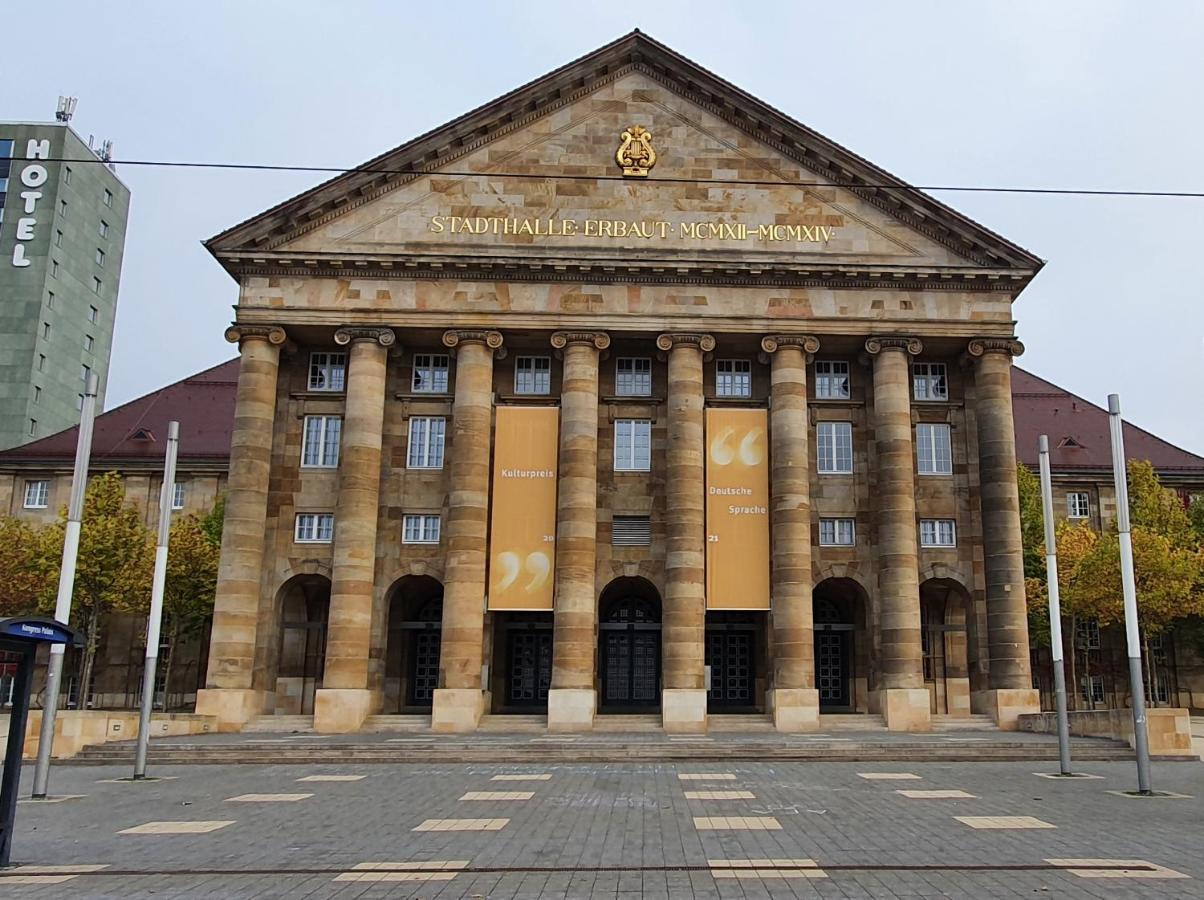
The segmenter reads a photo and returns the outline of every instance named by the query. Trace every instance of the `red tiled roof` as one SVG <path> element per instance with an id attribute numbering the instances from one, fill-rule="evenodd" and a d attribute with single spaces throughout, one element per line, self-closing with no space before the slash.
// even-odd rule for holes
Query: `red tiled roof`
<path id="1" fill-rule="evenodd" d="M 168 421 L 175 419 L 181 423 L 180 457 L 220 460 L 229 456 L 238 369 L 237 357 L 97 416 L 93 444 L 92 461 L 162 459 Z M 1103 409 L 1021 368 L 1013 367 L 1012 385 L 1018 456 L 1028 465 L 1037 466 L 1037 436 L 1047 433 L 1051 446 L 1051 466 L 1056 470 L 1111 470 L 1108 413 Z M 1148 460 L 1161 472 L 1204 475 L 1204 458 L 1179 448 L 1126 421 L 1124 428 L 1127 455 Z M 0 463 L 74 458 L 77 427 L 0 453 Z M 148 432 L 151 439 L 135 437 L 139 431 Z"/>
<path id="2" fill-rule="evenodd" d="M 239 362 L 235 358 L 105 412 L 95 418 L 92 452 L 93 464 L 108 460 L 163 459 L 168 422 L 176 419 L 180 424 L 179 457 L 224 459 L 229 456 Z M 74 459 L 78 425 L 66 430 L 0 453 L 0 463 L 39 460 Z"/>
<path id="3" fill-rule="evenodd" d="M 1106 410 L 1021 368 L 1012 369 L 1012 390 L 1018 456 L 1026 464 L 1036 468 L 1038 461 L 1038 438 L 1042 433 L 1049 437 L 1051 468 L 1055 470 L 1112 470 L 1109 417 Z M 1126 421 L 1123 428 L 1126 455 L 1130 458 L 1148 460 L 1159 472 L 1204 475 L 1204 458 L 1180 448 Z"/>

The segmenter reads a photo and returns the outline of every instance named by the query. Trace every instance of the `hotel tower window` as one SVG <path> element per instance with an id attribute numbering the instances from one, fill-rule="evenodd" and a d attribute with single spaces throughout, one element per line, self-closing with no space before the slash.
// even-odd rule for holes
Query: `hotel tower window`
<path id="1" fill-rule="evenodd" d="M 948 401 L 948 388 L 945 363 L 917 363 L 912 365 L 914 399 L 918 401 Z"/>
<path id="2" fill-rule="evenodd" d="M 551 358 L 543 356 L 520 356 L 515 359 L 515 383 L 514 388 L 516 394 L 539 395 L 548 395 L 551 389 L 550 380 Z"/>
<path id="3" fill-rule="evenodd" d="M 749 360 L 728 359 L 716 361 L 716 396 L 721 397 L 746 398 L 751 396 L 752 391 L 751 378 L 751 364 Z"/>
<path id="4" fill-rule="evenodd" d="M 341 418 L 337 416 L 306 416 L 304 420 L 302 451 L 302 466 L 332 468 L 338 465 L 340 435 L 341 435 Z"/>
<path id="5" fill-rule="evenodd" d="M 441 469 L 443 465 L 445 437 L 445 419 L 441 417 L 412 417 L 409 421 L 409 430 L 407 468 Z"/>
<path id="6" fill-rule="evenodd" d="M 346 354 L 341 352 L 316 352 L 310 354 L 310 361 L 308 387 L 310 391 L 319 391 L 342 392 L 345 387 Z"/>
<path id="7" fill-rule="evenodd" d="M 821 546 L 853 546 L 855 542 L 855 520 L 851 518 L 821 518 L 819 525 L 819 542 Z"/>
<path id="8" fill-rule="evenodd" d="M 617 358 L 616 363 L 615 391 L 618 396 L 649 396 L 651 392 L 651 358 Z"/>
<path id="9" fill-rule="evenodd" d="M 851 474 L 853 470 L 851 422 L 819 422 L 817 426 L 817 469 L 820 474 Z"/>
<path id="10" fill-rule="evenodd" d="M 956 527 L 954 519 L 920 519 L 920 542 L 922 548 L 950 548 L 956 546 Z"/>
<path id="11" fill-rule="evenodd" d="M 332 542 L 334 522 L 334 515 L 327 513 L 301 513 L 296 515 L 295 534 L 295 543 L 327 543 Z"/>
<path id="12" fill-rule="evenodd" d="M 408 514 L 403 516 L 403 543 L 412 544 L 437 544 L 440 539 L 440 516 L 433 514 Z"/>
<path id="13" fill-rule="evenodd" d="M 850 399 L 849 363 L 839 361 L 816 361 L 815 366 L 815 395 L 817 399 Z"/>
<path id="14" fill-rule="evenodd" d="M 646 420 L 616 420 L 615 425 L 614 467 L 616 471 L 651 471 L 651 422 Z"/>
<path id="15" fill-rule="evenodd" d="M 440 354 L 416 354 L 413 363 L 412 388 L 413 392 L 430 393 L 448 393 L 449 356 Z"/>
<path id="16" fill-rule="evenodd" d="M 918 424 L 916 428 L 916 448 L 919 473 L 925 475 L 948 475 L 952 473 L 950 425 L 945 424 Z"/>

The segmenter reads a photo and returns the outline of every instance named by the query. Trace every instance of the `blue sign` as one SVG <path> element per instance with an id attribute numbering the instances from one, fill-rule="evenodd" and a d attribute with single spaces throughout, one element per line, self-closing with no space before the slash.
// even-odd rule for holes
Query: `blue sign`
<path id="1" fill-rule="evenodd" d="M 74 640 L 74 632 L 56 620 L 29 617 L 0 618 L 0 635 L 34 641 L 64 644 L 71 644 Z"/>

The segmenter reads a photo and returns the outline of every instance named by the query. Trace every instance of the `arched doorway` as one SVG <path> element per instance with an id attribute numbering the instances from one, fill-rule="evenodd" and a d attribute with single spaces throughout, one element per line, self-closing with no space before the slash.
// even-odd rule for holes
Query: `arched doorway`
<path id="1" fill-rule="evenodd" d="M 389 612 L 389 629 L 386 651 L 384 708 L 400 712 L 423 712 L 430 709 L 438 682 L 443 602 L 443 586 L 433 577 L 422 575 L 405 575 L 390 589 Z"/>
<path id="2" fill-rule="evenodd" d="M 602 593 L 599 605 L 599 657 L 601 686 L 599 708 L 601 712 L 650 711 L 659 708 L 661 691 L 661 603 L 659 594 L 649 581 L 637 577 L 624 577 L 613 580 Z"/>
<path id="3" fill-rule="evenodd" d="M 965 717 L 970 714 L 970 696 L 968 672 L 966 618 L 970 600 L 964 588 L 955 579 L 931 578 L 920 584 L 921 634 L 924 682 L 930 694 L 930 712 Z"/>
<path id="4" fill-rule="evenodd" d="M 828 578 L 813 588 L 813 611 L 815 679 L 820 708 L 823 712 L 852 712 L 866 709 L 868 679 L 865 641 L 857 638 L 864 632 L 866 599 L 865 593 L 855 581 L 845 578 Z"/>
<path id="5" fill-rule="evenodd" d="M 306 574 L 293 577 L 282 586 L 278 594 L 281 627 L 277 670 L 275 710 L 277 714 L 312 715 L 316 690 L 321 687 L 324 670 L 328 616 L 331 585 L 329 579 L 321 575 Z"/>

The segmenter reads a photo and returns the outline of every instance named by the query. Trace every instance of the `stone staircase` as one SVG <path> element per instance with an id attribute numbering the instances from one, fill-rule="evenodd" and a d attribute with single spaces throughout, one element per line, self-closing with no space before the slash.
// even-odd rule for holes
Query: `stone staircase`
<path id="1" fill-rule="evenodd" d="M 595 715 L 593 733 L 656 733 L 662 731 L 661 717 L 659 713 L 649 714 L 601 714 Z"/>
<path id="2" fill-rule="evenodd" d="M 361 731 L 365 733 L 404 733 L 429 732 L 431 725 L 431 715 L 405 715 L 390 714 L 386 715 L 371 715 L 365 721 Z"/>
<path id="3" fill-rule="evenodd" d="M 708 733 L 771 733 L 775 731 L 772 717 L 766 714 L 759 713 L 751 714 L 709 714 L 707 718 Z"/>
<path id="4" fill-rule="evenodd" d="M 873 714 L 850 713 L 850 714 L 833 713 L 819 715 L 819 732 L 827 734 L 843 734 L 851 732 L 887 732 L 885 721 L 881 715 Z"/>
<path id="5" fill-rule="evenodd" d="M 488 733 L 535 733 L 542 734 L 547 732 L 547 714 L 532 715 L 524 714 L 484 714 L 480 720 L 477 731 Z"/>
<path id="6" fill-rule="evenodd" d="M 314 729 L 314 715 L 261 715 L 251 720 L 243 729 L 244 732 L 263 733 L 312 733 Z"/>
<path id="7" fill-rule="evenodd" d="M 966 716 L 954 716 L 938 714 L 932 716 L 933 732 L 943 733 L 961 731 L 977 731 L 998 732 L 999 730 L 994 721 L 989 715 L 977 714 Z"/>

